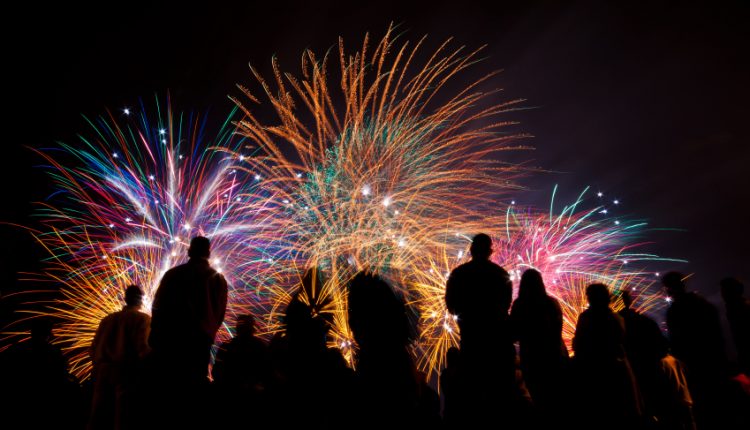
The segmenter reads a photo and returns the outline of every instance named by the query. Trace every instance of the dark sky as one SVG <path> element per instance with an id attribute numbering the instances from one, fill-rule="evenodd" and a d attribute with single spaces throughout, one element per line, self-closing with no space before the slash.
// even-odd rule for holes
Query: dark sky
<path id="1" fill-rule="evenodd" d="M 227 113 L 231 106 L 226 94 L 238 95 L 234 83 L 250 83 L 248 61 L 267 71 L 271 56 L 276 54 L 286 70 L 298 72 L 301 50 L 311 48 L 319 53 L 334 46 L 341 35 L 353 49 L 368 30 L 379 38 L 392 20 L 400 24 L 409 40 L 428 34 L 431 48 L 449 36 L 472 48 L 488 43 L 487 59 L 477 67 L 480 71 L 505 70 L 493 83 L 505 89 L 503 97 L 523 97 L 531 109 L 508 116 L 522 123 L 516 130 L 533 134 L 534 151 L 514 155 L 514 159 L 550 170 L 524 179 L 529 191 L 514 197 L 521 202 L 545 205 L 555 182 L 569 198 L 588 185 L 622 201 L 618 214 L 647 219 L 653 227 L 676 228 L 683 231 L 653 234 L 654 252 L 691 261 L 674 267 L 695 274 L 691 284 L 718 302 L 716 281 L 730 273 L 750 281 L 749 222 L 750 197 L 748 123 L 750 116 L 748 7 L 738 2 L 677 3 L 647 2 L 493 2 L 491 7 L 467 1 L 416 3 L 378 1 L 368 5 L 319 1 L 296 5 L 281 2 L 188 5 L 156 1 L 146 6 L 124 1 L 105 8 L 102 3 L 84 6 L 64 1 L 48 7 L 33 3 L 5 15 L 16 25 L 4 27 L 3 90 L 6 114 L 1 175 L 5 189 L 0 221 L 28 224 L 33 202 L 42 199 L 51 191 L 48 180 L 35 165 L 40 161 L 24 146 L 45 147 L 57 140 L 73 142 L 76 133 L 86 128 L 80 114 L 97 115 L 105 109 L 136 105 L 138 99 L 171 92 L 176 108 Z M 16 272 L 38 269 L 38 257 L 27 233 L 2 225 L 1 281 L 6 292 L 13 289 Z"/>

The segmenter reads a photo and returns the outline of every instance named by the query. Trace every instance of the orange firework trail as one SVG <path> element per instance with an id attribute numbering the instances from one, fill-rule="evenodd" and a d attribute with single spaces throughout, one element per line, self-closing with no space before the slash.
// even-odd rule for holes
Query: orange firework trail
<path id="1" fill-rule="evenodd" d="M 254 144 L 248 147 L 257 155 L 248 158 L 244 152 L 231 152 L 239 167 L 261 178 L 264 191 L 273 196 L 278 215 L 273 218 L 279 247 L 300 267 L 319 267 L 327 280 L 318 298 L 329 303 L 328 310 L 334 313 L 336 345 L 347 344 L 351 339 L 346 322 L 346 283 L 356 271 L 364 269 L 381 273 L 398 286 L 404 271 L 410 271 L 415 258 L 443 246 L 446 238 L 482 217 L 483 208 L 512 186 L 510 181 L 520 170 L 497 159 L 500 152 L 512 149 L 510 141 L 522 136 L 502 132 L 511 122 L 498 120 L 498 116 L 513 109 L 519 101 L 491 102 L 498 90 L 484 91 L 480 89 L 495 73 L 488 74 L 453 92 L 448 85 L 476 61 L 480 50 L 465 52 L 463 47 L 451 50 L 447 41 L 417 67 L 424 40 L 396 45 L 392 28 L 371 52 L 367 36 L 361 50 L 349 55 L 340 40 L 338 49 L 339 76 L 334 80 L 327 68 L 331 55 L 320 58 L 310 51 L 303 53 L 301 77 L 283 72 L 274 60 L 273 84 L 251 69 L 278 118 L 273 122 L 262 122 L 245 101 L 235 100 L 246 116 L 238 124 L 239 131 Z M 250 102 L 260 103 L 260 98 L 242 88 Z M 288 290 L 278 290 L 280 303 L 289 299 Z"/>

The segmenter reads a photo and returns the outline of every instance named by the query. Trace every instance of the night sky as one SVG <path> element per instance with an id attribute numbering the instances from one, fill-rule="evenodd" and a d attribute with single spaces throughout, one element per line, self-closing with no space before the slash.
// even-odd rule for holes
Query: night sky
<path id="1" fill-rule="evenodd" d="M 511 159 L 547 170 L 521 179 L 528 190 L 507 197 L 546 208 L 553 185 L 561 185 L 561 203 L 589 185 L 605 194 L 604 201 L 621 200 L 614 214 L 649 220 L 651 227 L 675 229 L 648 235 L 656 243 L 643 249 L 666 256 L 690 260 L 690 264 L 661 265 L 657 270 L 676 269 L 695 274 L 689 283 L 719 305 L 718 279 L 731 274 L 750 281 L 750 196 L 748 122 L 750 115 L 748 7 L 736 2 L 682 4 L 615 2 L 492 2 L 493 8 L 465 1 L 433 2 L 404 6 L 397 2 L 380 1 L 364 5 L 319 1 L 298 5 L 275 1 L 262 4 L 239 2 L 235 5 L 184 5 L 180 2 L 154 2 L 148 6 L 122 1 L 106 8 L 101 4 L 83 6 L 64 1 L 48 7 L 30 3 L 5 16 L 16 24 L 4 28 L 3 88 L 5 113 L 1 176 L 4 189 L 0 221 L 29 224 L 34 203 L 52 193 L 51 184 L 37 164 L 41 162 L 27 147 L 51 147 L 55 141 L 75 142 L 75 134 L 87 129 L 81 114 L 93 116 L 169 93 L 177 110 L 211 111 L 218 122 L 233 106 L 227 95 L 240 95 L 235 83 L 250 84 L 249 61 L 268 75 L 271 57 L 276 54 L 284 70 L 298 72 L 302 49 L 310 48 L 319 53 L 335 46 L 340 35 L 354 51 L 368 30 L 378 40 L 391 22 L 399 23 L 406 39 L 415 40 L 427 33 L 430 50 L 449 36 L 471 49 L 487 43 L 486 57 L 474 72 L 504 69 L 492 85 L 504 88 L 503 98 L 524 98 L 527 109 L 505 116 L 521 123 L 513 130 L 535 135 L 522 142 L 536 149 L 513 154 Z M 0 266 L 0 284 L 5 295 L 19 288 L 17 272 L 39 270 L 39 252 L 26 232 L 2 224 L 3 245 Z"/>

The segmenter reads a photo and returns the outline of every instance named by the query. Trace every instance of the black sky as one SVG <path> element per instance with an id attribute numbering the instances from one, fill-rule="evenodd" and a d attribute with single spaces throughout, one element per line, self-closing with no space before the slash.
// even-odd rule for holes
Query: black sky
<path id="1" fill-rule="evenodd" d="M 360 44 L 365 31 L 380 37 L 393 20 L 412 41 L 427 33 L 432 47 L 451 35 L 470 48 L 489 44 L 481 70 L 505 69 L 494 83 L 505 89 L 504 98 L 524 97 L 531 108 L 508 117 L 522 123 L 517 129 L 536 136 L 528 142 L 537 150 L 514 155 L 516 161 L 528 161 L 552 172 L 532 175 L 522 181 L 530 190 L 513 197 L 521 202 L 546 205 L 553 184 L 560 184 L 563 196 L 572 197 L 587 184 L 622 202 L 617 214 L 647 219 L 653 227 L 677 228 L 684 231 L 652 234 L 657 243 L 648 249 L 663 255 L 688 259 L 690 264 L 672 266 L 696 274 L 691 284 L 716 300 L 717 280 L 731 274 L 750 280 L 749 224 L 750 197 L 748 123 L 750 116 L 748 7 L 739 2 L 670 3 L 654 2 L 491 2 L 491 6 L 467 1 L 416 3 L 381 1 L 368 4 L 321 1 L 299 4 L 242 2 L 192 5 L 157 1 L 147 5 L 131 3 L 79 5 L 64 1 L 50 7 L 32 3 L 6 12 L 6 19 L 15 23 L 4 28 L 5 137 L 0 172 L 5 189 L 0 221 L 28 224 L 33 202 L 43 199 L 51 190 L 37 159 L 25 146 L 46 147 L 57 141 L 75 142 L 75 134 L 86 128 L 80 114 L 97 115 L 107 108 L 116 109 L 170 90 L 176 108 L 226 114 L 231 107 L 227 94 L 239 95 L 233 84 L 251 82 L 247 62 L 268 70 L 271 56 L 276 54 L 285 70 L 298 71 L 300 55 L 305 47 L 321 52 L 335 45 L 340 35 L 353 47 Z M 1 281 L 5 292 L 15 289 L 16 272 L 38 269 L 38 255 L 27 233 L 2 225 Z"/>

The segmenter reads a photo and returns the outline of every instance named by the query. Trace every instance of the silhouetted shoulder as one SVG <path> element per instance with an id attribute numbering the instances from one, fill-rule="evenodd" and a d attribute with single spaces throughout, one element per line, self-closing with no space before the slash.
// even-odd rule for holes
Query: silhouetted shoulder
<path id="1" fill-rule="evenodd" d="M 100 321 L 99 327 L 106 327 L 110 325 L 117 319 L 119 315 L 122 311 L 118 311 L 107 315 Z"/>
<path id="2" fill-rule="evenodd" d="M 488 263 L 489 267 L 500 276 L 509 277 L 509 275 L 507 271 L 497 264 L 493 262 L 490 261 L 486 263 Z"/>
<path id="3" fill-rule="evenodd" d="M 219 272 L 212 268 L 211 267 L 212 275 L 215 278 L 216 282 L 227 284 L 226 278 Z"/>
<path id="4" fill-rule="evenodd" d="M 183 265 L 179 265 L 174 267 L 170 269 L 164 274 L 163 279 L 165 279 L 173 277 L 177 275 L 183 271 L 185 267 L 184 263 Z"/>
<path id="5" fill-rule="evenodd" d="M 488 272 L 492 273 L 493 275 L 509 277 L 508 272 L 500 266 L 493 262 L 489 261 L 481 261 L 473 260 L 460 265 L 453 270 L 450 275 L 450 278 L 458 278 L 472 274 L 477 271 Z"/>
<path id="6" fill-rule="evenodd" d="M 471 260 L 470 262 L 464 263 L 458 266 L 454 269 L 452 271 L 450 274 L 449 278 L 459 277 L 464 274 L 471 271 L 472 265 L 473 267 Z"/>
<path id="7" fill-rule="evenodd" d="M 185 265 L 181 265 L 172 268 L 167 271 L 163 276 L 160 282 L 160 287 L 165 285 L 169 285 L 173 283 L 176 278 L 179 278 L 184 270 Z"/>

